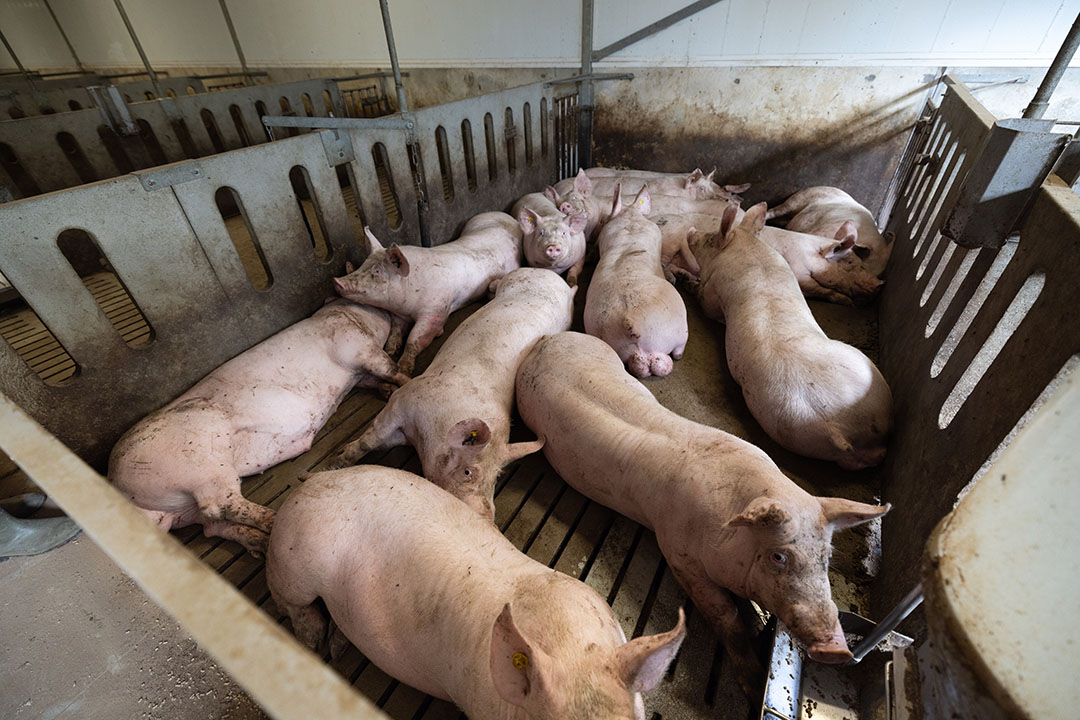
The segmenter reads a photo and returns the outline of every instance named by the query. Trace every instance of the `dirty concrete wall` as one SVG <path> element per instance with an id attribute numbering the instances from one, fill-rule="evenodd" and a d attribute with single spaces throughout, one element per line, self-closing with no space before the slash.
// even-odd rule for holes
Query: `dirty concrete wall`
<path id="1" fill-rule="evenodd" d="M 752 183 L 746 200 L 776 203 L 800 188 L 816 185 L 842 186 L 867 207 L 879 207 L 909 133 L 937 68 L 741 67 L 716 68 L 634 68 L 635 80 L 606 82 L 598 86 L 593 161 L 603 165 L 643 167 L 666 171 L 719 168 L 718 177 L 729 183 Z"/>

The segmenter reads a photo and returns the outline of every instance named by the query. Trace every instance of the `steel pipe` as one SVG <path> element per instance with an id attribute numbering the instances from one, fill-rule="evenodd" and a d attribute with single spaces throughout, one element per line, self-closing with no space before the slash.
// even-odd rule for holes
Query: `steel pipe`
<path id="1" fill-rule="evenodd" d="M 61 25 L 48 0 L 43 0 L 45 6 L 53 20 L 77 66 L 78 70 L 85 72 L 85 69 L 72 44 Z"/>
<path id="2" fill-rule="evenodd" d="M 19 71 L 33 90 L 35 88 L 29 71 L 24 67 L 6 38 L 0 30 L 0 40 L 14 61 Z"/>
<path id="3" fill-rule="evenodd" d="M 398 104 L 398 112 L 407 112 L 408 108 L 400 71 L 387 0 L 379 0 L 381 9 L 386 39 L 391 62 Z"/>
<path id="4" fill-rule="evenodd" d="M 1023 118 L 1028 119 L 1041 119 L 1048 108 L 1050 98 L 1074 55 L 1080 43 L 1080 13 L 1078 15 L 1031 102 L 1024 111 Z"/>
<path id="5" fill-rule="evenodd" d="M 923 592 L 921 584 L 910 591 L 900 602 L 853 650 L 853 657 L 847 664 L 855 664 L 859 662 L 868 654 L 914 610 L 923 602 Z"/>
<path id="6" fill-rule="evenodd" d="M 157 76 L 153 70 L 122 4 L 120 0 L 114 0 L 115 4 L 142 61 L 146 71 L 154 88 L 155 94 L 159 99 L 163 96 Z"/>
<path id="7" fill-rule="evenodd" d="M 241 65 L 242 72 L 246 79 L 250 79 L 251 75 L 249 71 L 243 51 L 234 25 L 225 0 L 219 0 L 219 4 Z"/>

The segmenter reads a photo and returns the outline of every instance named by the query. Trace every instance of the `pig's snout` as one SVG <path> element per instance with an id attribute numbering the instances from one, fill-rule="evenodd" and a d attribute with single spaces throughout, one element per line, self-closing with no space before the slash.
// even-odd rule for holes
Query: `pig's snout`
<path id="1" fill-rule="evenodd" d="M 571 215 L 575 209 L 571 203 L 567 202 L 564 202 L 559 205 L 559 211 L 565 215 Z"/>
<path id="2" fill-rule="evenodd" d="M 556 260 L 563 255 L 563 249 L 561 245 L 553 244 L 549 245 L 545 248 L 545 253 L 548 258 L 554 260 Z"/>
<path id="3" fill-rule="evenodd" d="M 827 639 L 810 644 L 807 648 L 808 655 L 814 660 L 826 664 L 840 664 L 850 660 L 853 656 L 848 647 L 842 629 L 838 625 Z"/>

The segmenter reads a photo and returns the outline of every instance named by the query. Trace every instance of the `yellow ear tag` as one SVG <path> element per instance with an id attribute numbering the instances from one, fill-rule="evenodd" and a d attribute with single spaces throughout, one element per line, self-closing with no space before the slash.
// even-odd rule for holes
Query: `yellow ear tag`
<path id="1" fill-rule="evenodd" d="M 527 656 L 519 652 L 512 655 L 512 664 L 517 669 L 523 671 L 529 666 L 529 660 Z"/>
<path id="2" fill-rule="evenodd" d="M 478 433 L 476 430 L 470 432 L 470 437 L 474 437 L 473 438 L 477 437 Z"/>

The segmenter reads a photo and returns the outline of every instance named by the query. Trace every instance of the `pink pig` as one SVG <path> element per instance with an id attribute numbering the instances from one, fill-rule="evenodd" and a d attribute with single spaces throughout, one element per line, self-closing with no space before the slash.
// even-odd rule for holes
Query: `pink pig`
<path id="1" fill-rule="evenodd" d="M 706 237 L 693 232 L 687 240 L 703 269 L 697 295 L 707 315 L 726 324 L 725 341 L 729 370 L 742 389 L 750 411 L 770 437 L 784 447 L 805 456 L 834 461 L 846 469 L 855 470 L 879 464 L 885 458 L 886 440 L 892 424 L 891 391 L 875 365 L 858 349 L 827 337 L 815 320 L 790 269 L 781 256 L 757 237 L 764 224 L 766 208 L 763 202 L 747 212 L 740 226 L 735 224 L 737 212 L 733 206 L 723 217 L 720 232 Z"/>
<path id="2" fill-rule="evenodd" d="M 647 219 L 651 202 L 648 187 L 642 187 L 631 206 L 624 209 L 618 190 L 614 200 L 611 218 L 600 232 L 598 243 L 600 257 L 588 289 L 584 311 L 584 325 L 587 332 L 609 342 L 636 377 L 663 376 L 671 372 L 674 360 L 681 359 L 688 337 L 685 305 L 678 291 L 666 281 L 661 265 L 661 235 L 656 225 Z"/>
<path id="3" fill-rule="evenodd" d="M 567 284 L 575 286 L 584 267 L 586 246 L 585 232 L 587 219 L 584 213 L 562 213 L 549 198 L 553 191 L 550 187 L 543 193 L 531 193 L 519 199 L 512 209 L 512 215 L 517 218 L 523 232 L 522 245 L 524 256 L 529 266 L 549 269 L 559 274 L 567 271 Z"/>
<path id="4" fill-rule="evenodd" d="M 336 626 L 364 655 L 389 675 L 427 694 L 453 702 L 473 719 L 540 720 L 646 720 L 641 695 L 658 684 L 686 635 L 682 609 L 675 628 L 667 633 L 640 637 L 628 642 L 610 607 L 586 584 L 550 569 L 519 552 L 498 530 L 446 493 L 409 472 L 377 466 L 364 466 L 312 475 L 288 497 L 280 511 L 270 541 L 266 571 L 268 587 L 277 606 L 288 614 L 298 638 L 314 650 L 326 635 L 327 621 L 313 602 L 321 597 Z"/>
<path id="5" fill-rule="evenodd" d="M 827 186 L 819 186 L 802 190 L 789 197 L 785 202 L 769 210 L 765 220 L 784 217 L 795 213 L 786 226 L 787 230 L 829 237 L 836 237 L 845 223 L 853 224 L 858 244 L 855 249 L 867 271 L 875 277 L 881 275 L 885 268 L 892 249 L 892 237 L 887 238 L 882 236 L 870 211 L 841 189 Z"/>
<path id="6" fill-rule="evenodd" d="M 787 478 L 761 449 L 720 430 L 691 421 L 663 407 L 643 384 L 628 375 L 610 347 L 592 336 L 569 332 L 543 339 L 521 365 L 516 383 L 519 410 L 526 425 L 546 438 L 544 454 L 561 477 L 575 490 L 653 530 L 675 577 L 717 631 L 733 660 L 739 680 L 750 693 L 761 684 L 760 670 L 731 593 L 751 599 L 778 615 L 815 660 L 831 664 L 851 658 L 831 595 L 827 570 L 832 532 L 885 515 L 890 506 L 875 506 L 838 498 L 811 496 Z"/>
<path id="7" fill-rule="evenodd" d="M 308 450 L 317 432 L 353 386 L 374 387 L 377 381 L 400 383 L 408 381 L 382 349 L 391 325 L 386 311 L 339 299 L 324 306 L 309 318 L 292 325 L 217 368 L 181 396 L 136 424 L 116 443 L 109 460 L 109 480 L 165 530 L 201 523 L 205 535 L 232 539 L 255 553 L 264 551 L 274 512 L 243 498 L 239 478 L 255 474 Z"/>
<path id="8" fill-rule="evenodd" d="M 343 297 L 385 309 L 398 316 L 412 319 L 414 324 L 397 367 L 406 375 L 412 375 L 417 355 L 441 334 L 448 316 L 457 309 L 484 296 L 491 282 L 521 266 L 521 231 L 516 221 L 504 212 L 489 212 L 474 216 L 465 225 L 460 238 L 432 248 L 392 245 L 385 249 L 366 226 L 365 233 L 369 243 L 369 255 L 360 268 L 344 277 L 333 279 L 337 290 Z"/>
<path id="9" fill-rule="evenodd" d="M 417 448 L 426 477 L 462 500 L 487 519 L 494 521 L 493 497 L 496 478 L 504 465 L 540 449 L 544 440 L 508 444 L 515 372 L 522 358 L 540 337 L 570 328 L 575 290 L 558 276 L 544 269 L 520 268 L 495 282 L 495 297 L 464 321 L 444 344 L 426 371 L 392 394 L 388 403 L 361 437 L 342 448 L 331 461 L 336 467 L 354 463 L 373 449 L 410 443 Z"/>

